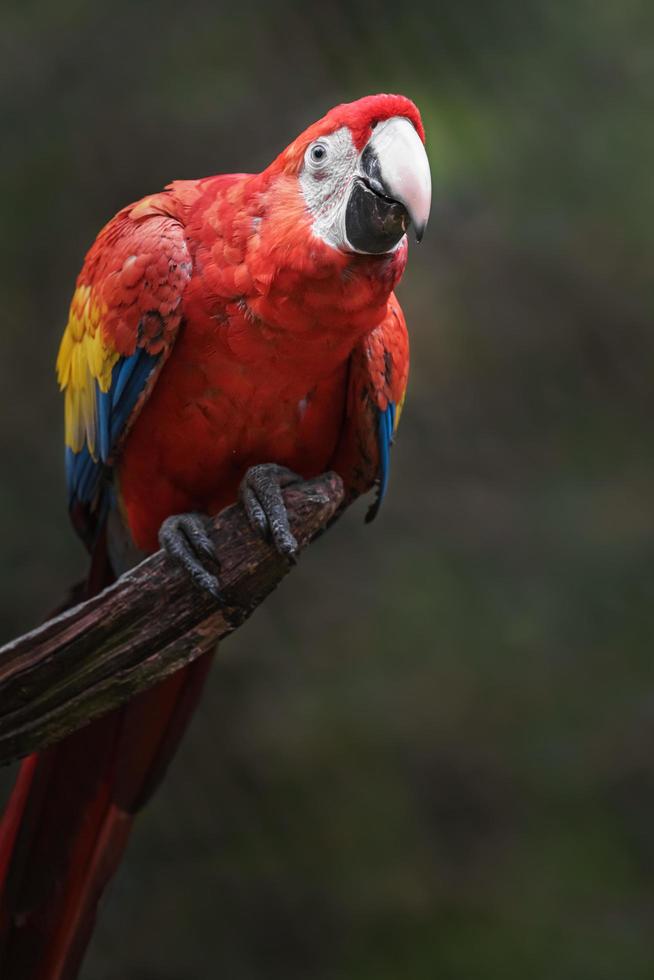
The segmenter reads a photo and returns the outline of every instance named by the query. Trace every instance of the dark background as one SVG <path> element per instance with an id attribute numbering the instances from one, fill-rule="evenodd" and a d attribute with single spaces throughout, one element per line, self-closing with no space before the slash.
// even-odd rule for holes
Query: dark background
<path id="1" fill-rule="evenodd" d="M 97 230 L 118 208 L 175 178 L 261 168 L 304 127 L 337 102 L 378 91 L 402 91 L 419 103 L 426 125 L 434 185 L 434 210 L 426 240 L 412 252 L 400 294 L 412 337 L 412 375 L 387 499 L 376 525 L 363 527 L 361 503 L 307 554 L 294 574 L 219 654 L 202 708 L 162 790 L 138 822 L 126 861 L 110 889 L 83 974 L 84 980 L 589 980 L 635 980 L 653 977 L 654 853 L 654 374 L 652 216 L 654 209 L 654 7 L 634 0 L 455 0 L 435 2 L 139 2 L 4 2 L 0 16 L 0 305 L 0 538 L 0 631 L 5 639 L 33 625 L 83 570 L 85 558 L 67 522 L 62 460 L 62 408 L 52 368 L 78 268 Z"/>

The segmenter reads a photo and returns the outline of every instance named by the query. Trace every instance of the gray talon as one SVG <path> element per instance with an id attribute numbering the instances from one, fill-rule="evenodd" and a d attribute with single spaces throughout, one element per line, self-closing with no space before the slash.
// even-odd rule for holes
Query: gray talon
<path id="1" fill-rule="evenodd" d="M 281 492 L 282 488 L 295 483 L 303 482 L 303 478 L 289 469 L 274 463 L 253 466 L 248 469 L 241 484 L 239 494 L 251 527 L 261 535 L 271 540 L 280 554 L 293 561 L 298 549 L 298 544 L 289 527 L 288 516 Z"/>
<path id="2" fill-rule="evenodd" d="M 218 564 L 213 544 L 209 533 L 210 519 L 205 515 L 193 513 L 170 516 L 163 522 L 159 531 L 159 541 L 168 556 L 185 570 L 199 588 L 211 594 L 219 603 L 224 604 L 225 600 L 221 592 L 218 577 L 207 567 L 207 564 L 217 570 Z"/>
<path id="3" fill-rule="evenodd" d="M 241 486 L 241 499 L 251 527 L 265 537 L 268 531 L 268 522 L 266 516 L 257 499 L 252 489 L 244 483 Z"/>

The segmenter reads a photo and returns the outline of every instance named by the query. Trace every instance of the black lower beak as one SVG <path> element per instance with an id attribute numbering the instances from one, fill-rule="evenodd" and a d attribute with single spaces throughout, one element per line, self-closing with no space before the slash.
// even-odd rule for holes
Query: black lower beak
<path id="1" fill-rule="evenodd" d="M 410 221 L 407 209 L 400 203 L 384 196 L 373 189 L 364 178 L 357 177 L 354 181 L 346 209 L 345 228 L 348 241 L 352 248 L 365 253 L 378 254 L 387 252 L 397 244 L 407 231 Z"/>

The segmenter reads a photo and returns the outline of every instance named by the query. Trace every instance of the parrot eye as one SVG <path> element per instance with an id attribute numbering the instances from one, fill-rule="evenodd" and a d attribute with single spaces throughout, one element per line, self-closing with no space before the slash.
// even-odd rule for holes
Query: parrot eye
<path id="1" fill-rule="evenodd" d="M 317 141 L 308 148 L 306 156 L 308 164 L 314 169 L 322 167 L 326 162 L 328 154 L 328 149 L 327 144 L 323 141 Z"/>

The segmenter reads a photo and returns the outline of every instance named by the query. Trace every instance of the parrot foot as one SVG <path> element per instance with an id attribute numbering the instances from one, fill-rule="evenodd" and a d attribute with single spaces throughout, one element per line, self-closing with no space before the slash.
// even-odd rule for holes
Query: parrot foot
<path id="1" fill-rule="evenodd" d="M 252 465 L 246 472 L 239 489 L 239 496 L 251 526 L 256 531 L 265 539 L 272 541 L 278 553 L 293 561 L 298 549 L 298 544 L 290 529 L 287 512 L 282 496 L 281 489 L 295 483 L 303 483 L 303 478 L 288 468 L 274 463 Z"/>
<path id="2" fill-rule="evenodd" d="M 164 520 L 159 531 L 159 543 L 169 557 L 177 564 L 182 566 L 199 588 L 210 593 L 222 606 L 226 603 L 221 591 L 218 578 L 210 569 L 217 570 L 217 561 L 214 546 L 209 533 L 212 522 L 207 515 L 192 512 L 171 516 Z"/>

